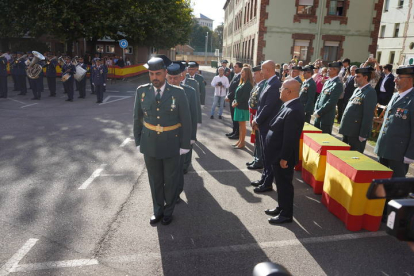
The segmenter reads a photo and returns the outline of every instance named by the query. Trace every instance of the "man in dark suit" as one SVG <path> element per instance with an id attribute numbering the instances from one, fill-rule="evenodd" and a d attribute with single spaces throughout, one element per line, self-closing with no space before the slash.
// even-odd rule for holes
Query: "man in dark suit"
<path id="1" fill-rule="evenodd" d="M 394 76 L 392 73 L 392 68 L 393 68 L 392 64 L 388 64 L 383 67 L 383 71 L 384 75 L 380 78 L 376 85 L 375 89 L 377 93 L 378 103 L 382 105 L 387 105 L 392 97 L 394 92 L 395 85 L 394 84 Z"/>
<path id="2" fill-rule="evenodd" d="M 240 74 L 243 65 L 241 62 L 237 62 L 234 66 L 234 72 L 235 74 L 230 84 L 229 90 L 225 100 L 227 102 L 233 102 L 235 97 L 235 92 L 240 82 L 241 75 Z M 232 132 L 226 134 L 230 140 L 231 139 L 238 140 L 239 138 L 239 126 L 238 122 L 233 120 L 234 118 L 234 109 L 230 103 L 230 108 L 231 118 L 233 122 L 233 127 Z"/>
<path id="3" fill-rule="evenodd" d="M 265 139 L 266 141 L 266 136 L 269 130 L 270 122 L 277 114 L 282 104 L 282 102 L 279 96 L 280 94 L 279 90 L 281 86 L 281 83 L 275 73 L 275 63 L 270 60 L 263 62 L 261 69 L 264 79 L 266 79 L 263 89 L 260 96 L 257 111 L 254 119 L 252 122 L 252 129 L 255 130 L 259 129 L 262 148 L 262 152 L 264 169 L 260 180 L 251 182 L 252 185 L 256 187 L 253 192 L 259 193 L 273 190 L 272 189 L 273 177 L 273 173 L 271 165 L 267 160 L 269 158 L 267 155 L 272 153 L 266 148 Z"/>
<path id="4" fill-rule="evenodd" d="M 295 79 L 291 79 L 284 82 L 280 90 L 280 98 L 284 103 L 275 118 L 271 121 L 270 128 L 266 137 L 266 147 L 268 151 L 267 160 L 271 164 L 276 183 L 278 195 L 278 208 L 265 210 L 265 213 L 274 217 L 268 219 L 270 224 L 278 224 L 292 222 L 293 214 L 293 208 L 294 188 L 292 183 L 294 171 L 294 166 L 298 163 L 299 149 L 299 141 L 305 120 L 305 116 L 303 106 L 300 102 L 299 96 L 300 84 Z"/>

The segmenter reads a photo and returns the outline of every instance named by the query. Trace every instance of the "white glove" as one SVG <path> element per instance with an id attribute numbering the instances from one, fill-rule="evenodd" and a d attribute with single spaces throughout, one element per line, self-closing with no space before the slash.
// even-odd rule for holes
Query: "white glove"
<path id="1" fill-rule="evenodd" d="M 104 83 L 103 86 L 106 86 L 106 83 Z"/>
<path id="2" fill-rule="evenodd" d="M 184 149 L 180 148 L 180 155 L 188 154 L 187 153 L 191 150 L 187 149 Z"/>
<path id="3" fill-rule="evenodd" d="M 201 123 L 197 123 L 197 128 L 200 128 L 201 127 Z"/>
<path id="4" fill-rule="evenodd" d="M 414 160 L 412 159 L 410 159 L 406 157 L 404 157 L 404 162 L 405 164 L 409 164 L 414 163 Z"/>
<path id="5" fill-rule="evenodd" d="M 191 140 L 190 143 L 192 146 L 195 142 L 195 140 Z"/>
<path id="6" fill-rule="evenodd" d="M 362 142 L 366 140 L 367 139 L 360 136 L 359 137 L 359 141 Z"/>
<path id="7" fill-rule="evenodd" d="M 139 153 L 140 151 L 140 146 L 136 146 L 136 147 L 138 151 Z"/>
<path id="8" fill-rule="evenodd" d="M 318 118 L 320 117 L 320 114 L 319 116 L 317 112 L 315 112 L 314 115 L 317 119 Z"/>
<path id="9" fill-rule="evenodd" d="M 94 85 L 96 84 L 92 83 L 93 86 L 96 86 Z"/>

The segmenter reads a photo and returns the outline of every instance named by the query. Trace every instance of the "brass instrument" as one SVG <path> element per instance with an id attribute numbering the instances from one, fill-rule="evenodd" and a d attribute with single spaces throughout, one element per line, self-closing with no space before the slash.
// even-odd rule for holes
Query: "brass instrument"
<path id="1" fill-rule="evenodd" d="M 62 68 L 63 66 L 65 63 L 65 62 L 62 57 L 61 55 L 58 59 L 58 63 L 59 63 Z"/>
<path id="2" fill-rule="evenodd" d="M 40 53 L 36 51 L 32 51 L 32 52 L 34 56 L 27 69 L 26 70 L 27 76 L 32 79 L 37 79 L 42 71 L 43 71 L 43 67 L 37 62 L 44 60 L 45 60 L 45 57 Z"/>
<path id="3" fill-rule="evenodd" d="M 25 55 L 23 55 L 19 58 L 16 59 L 16 63 L 18 63 L 21 59 L 25 59 L 27 57 L 26 53 Z"/>

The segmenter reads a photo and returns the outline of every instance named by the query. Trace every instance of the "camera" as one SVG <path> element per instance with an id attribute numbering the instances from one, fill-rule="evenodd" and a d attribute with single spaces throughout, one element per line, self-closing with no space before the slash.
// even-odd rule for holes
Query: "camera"
<path id="1" fill-rule="evenodd" d="M 222 82 L 218 82 L 218 84 L 217 82 L 218 86 L 222 86 Z"/>
<path id="2" fill-rule="evenodd" d="M 401 241 L 414 241 L 414 178 L 393 178 L 391 179 L 387 179 L 373 180 L 368 190 L 367 195 L 368 199 L 385 199 L 389 200 L 387 207 L 386 232 L 390 235 L 395 237 Z"/>

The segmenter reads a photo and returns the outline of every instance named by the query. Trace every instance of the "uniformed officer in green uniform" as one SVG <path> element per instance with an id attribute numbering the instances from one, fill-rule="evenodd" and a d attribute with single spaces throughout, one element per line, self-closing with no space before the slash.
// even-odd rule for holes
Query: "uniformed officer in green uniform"
<path id="1" fill-rule="evenodd" d="M 197 130 L 197 110 L 196 106 L 197 104 L 196 97 L 196 93 L 195 89 L 187 85 L 181 83 L 182 79 L 182 74 L 185 70 L 185 66 L 180 62 L 174 62 L 167 67 L 167 80 L 169 84 L 179 86 L 183 88 L 189 104 L 190 112 L 187 116 L 191 118 L 191 146 L 190 152 L 181 156 L 180 160 L 179 179 L 179 186 L 178 190 L 177 203 L 181 202 L 180 195 L 183 191 L 184 183 L 184 172 L 183 168 L 186 161 L 191 163 L 191 153 L 192 145 L 195 143 Z M 190 160 L 188 161 L 188 157 Z"/>
<path id="2" fill-rule="evenodd" d="M 304 71 L 304 76 L 305 80 L 302 84 L 299 97 L 302 104 L 304 108 L 305 114 L 305 122 L 310 123 L 312 113 L 313 115 L 316 92 L 316 84 L 312 77 L 313 73 L 314 67 L 313 65 L 309 65 L 302 68 L 303 73 Z"/>
<path id="3" fill-rule="evenodd" d="M 197 80 L 199 84 L 200 94 L 200 102 L 203 107 L 205 104 L 205 99 L 206 95 L 205 84 L 206 86 L 204 79 L 202 75 L 198 74 L 199 66 L 199 64 L 198 63 L 194 61 L 190 61 L 189 63 L 188 61 L 188 73 L 187 77 L 190 78 Z"/>
<path id="4" fill-rule="evenodd" d="M 360 68 L 356 69 L 356 73 L 354 81 L 358 88 L 354 92 L 347 104 L 340 124 L 339 133 L 343 135 L 343 141 L 351 146 L 351 150 L 355 150 L 363 153 L 366 145 L 366 142 L 370 135 L 372 127 L 374 112 L 377 102 L 377 97 L 375 89 L 370 84 L 371 77 L 374 70 L 371 66 L 364 68 Z"/>
<path id="5" fill-rule="evenodd" d="M 414 75 L 414 65 L 407 67 L 399 68 L 395 71 L 398 75 L 394 80 L 396 88 L 399 92 L 394 94 L 387 106 L 386 113 L 382 127 L 376 144 L 375 151 L 379 158 L 379 162 L 393 170 L 393 177 L 405 177 L 408 171 L 409 164 L 414 162 L 414 91 L 413 87 Z"/>
<path id="6" fill-rule="evenodd" d="M 134 124 L 133 128 L 136 146 L 144 156 L 145 163 L 147 168 L 153 203 L 153 215 L 150 220 L 150 224 L 154 224 L 162 219 L 162 224 L 167 225 L 172 222 L 172 217 L 177 197 L 177 193 L 179 185 L 179 173 L 180 155 L 187 153 L 190 149 L 191 131 L 191 123 L 190 110 L 184 90 L 179 87 L 170 85 L 166 82 L 167 66 L 172 62 L 165 56 L 161 55 L 156 57 L 151 58 L 145 66 L 149 70 L 150 84 L 143 85 L 137 88 L 134 110 Z"/>
<path id="7" fill-rule="evenodd" d="M 326 133 L 331 134 L 333 126 L 336 113 L 336 106 L 339 99 L 343 91 L 343 84 L 338 75 L 340 71 L 342 66 L 342 62 L 334 62 L 328 64 L 328 74 L 330 78 L 326 81 L 319 96 L 315 106 L 315 117 L 314 126 L 322 130 L 322 133 Z"/>

